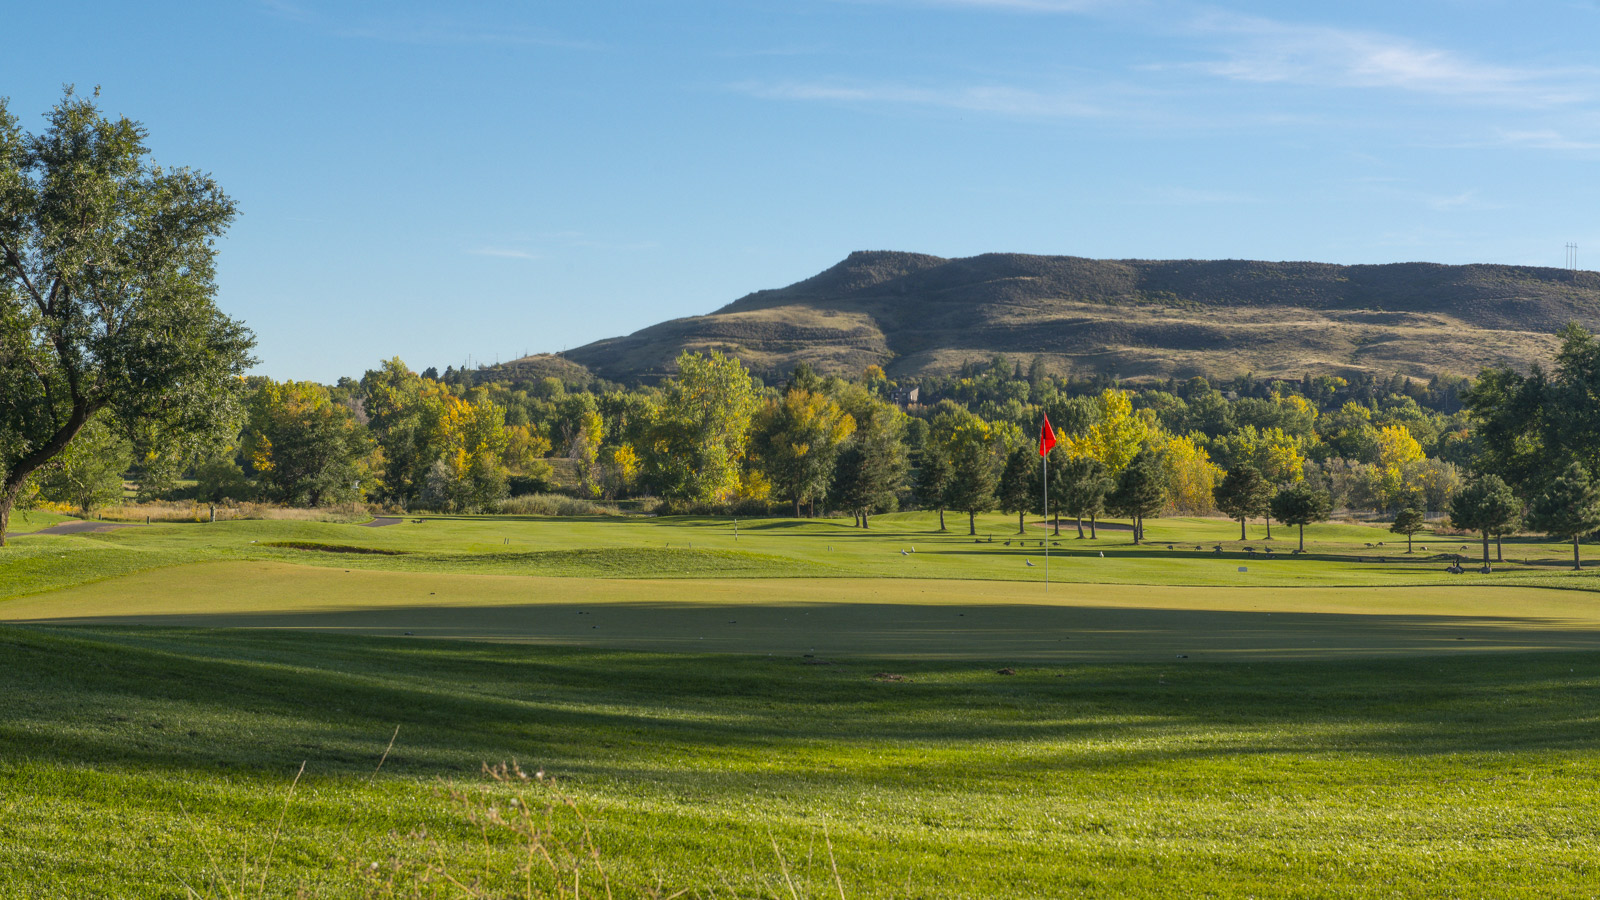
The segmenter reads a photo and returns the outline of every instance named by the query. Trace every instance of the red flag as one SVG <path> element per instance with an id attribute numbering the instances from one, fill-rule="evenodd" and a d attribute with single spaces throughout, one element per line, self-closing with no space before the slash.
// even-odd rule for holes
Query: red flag
<path id="1" fill-rule="evenodd" d="M 1044 418 L 1043 424 L 1039 439 L 1038 452 L 1041 457 L 1047 456 L 1049 452 L 1057 443 L 1053 429 L 1046 414 Z"/>

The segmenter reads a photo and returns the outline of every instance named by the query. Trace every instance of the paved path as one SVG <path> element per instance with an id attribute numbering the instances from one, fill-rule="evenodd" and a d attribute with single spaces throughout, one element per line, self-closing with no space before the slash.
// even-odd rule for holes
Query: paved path
<path id="1" fill-rule="evenodd" d="M 68 522 L 31 532 L 18 533 L 7 536 L 12 537 L 20 537 L 34 535 L 64 535 L 103 532 L 130 527 L 145 527 L 139 523 L 117 523 L 98 521 L 86 521 L 80 520 Z"/>
<path id="2" fill-rule="evenodd" d="M 367 523 L 361 523 L 361 527 L 383 527 L 397 525 L 402 522 L 403 517 L 393 516 L 377 516 Z"/>

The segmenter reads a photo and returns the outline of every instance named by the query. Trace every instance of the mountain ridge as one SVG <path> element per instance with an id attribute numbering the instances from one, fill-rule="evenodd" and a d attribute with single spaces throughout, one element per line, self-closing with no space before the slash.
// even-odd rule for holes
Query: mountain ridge
<path id="1" fill-rule="evenodd" d="M 1569 322 L 1600 327 L 1600 273 L 1491 263 L 1451 265 L 1420 262 L 1356 265 L 1294 261 L 1097 259 L 1005 253 L 952 258 L 898 251 L 855 251 L 834 266 L 786 287 L 752 292 L 705 315 L 675 319 L 559 354 L 609 380 L 628 381 L 667 375 L 681 350 L 720 350 L 738 356 L 758 372 L 783 373 L 802 360 L 825 372 L 853 373 L 876 363 L 896 377 L 952 372 L 964 362 L 996 355 L 1042 357 L 1050 369 L 1078 374 L 1108 373 L 1130 378 L 1328 373 L 1474 374 L 1485 365 L 1525 366 L 1550 355 L 1558 329 Z"/>

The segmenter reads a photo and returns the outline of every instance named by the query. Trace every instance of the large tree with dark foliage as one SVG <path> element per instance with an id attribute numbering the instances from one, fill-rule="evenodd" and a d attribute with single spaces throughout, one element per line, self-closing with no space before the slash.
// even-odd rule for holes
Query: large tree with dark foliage
<path id="1" fill-rule="evenodd" d="M 252 335 L 243 325 L 223 315 L 214 304 L 214 244 L 235 216 L 234 204 L 209 176 L 186 168 L 164 169 L 149 162 L 143 125 L 125 118 L 107 119 L 91 99 L 69 91 L 50 113 L 43 133 L 28 134 L 0 100 L 0 546 L 13 508 L 28 478 L 57 459 L 92 420 L 102 416 L 113 429 L 149 448 L 232 427 L 238 419 L 239 375 L 251 362 Z"/>

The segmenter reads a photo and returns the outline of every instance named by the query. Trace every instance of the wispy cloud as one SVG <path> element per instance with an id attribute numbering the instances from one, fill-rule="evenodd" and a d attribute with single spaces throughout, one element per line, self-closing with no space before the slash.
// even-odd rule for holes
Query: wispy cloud
<path id="1" fill-rule="evenodd" d="M 1002 85 L 935 87 L 919 87 L 883 82 L 789 81 L 774 83 L 744 83 L 731 86 L 735 91 L 759 98 L 801 101 L 823 101 L 867 105 L 909 105 L 1026 117 L 1063 118 L 1104 116 L 1105 110 L 1078 91 L 1049 92 Z"/>
<path id="2" fill-rule="evenodd" d="M 1504 130 L 1499 132 L 1497 143 L 1502 146 L 1553 151 L 1590 152 L 1600 150 L 1600 141 L 1576 139 L 1554 129 L 1518 130 Z"/>
<path id="3" fill-rule="evenodd" d="M 1394 35 L 1311 24 L 1301 24 L 1226 13 L 1211 13 L 1192 20 L 1190 29 L 1195 35 L 1220 42 L 1221 60 L 1193 64 L 1185 67 L 1235 81 L 1343 88 L 1382 88 L 1523 106 L 1561 106 L 1593 99 L 1598 68 L 1551 69 L 1487 63 Z"/>
<path id="4" fill-rule="evenodd" d="M 541 259 L 540 255 L 532 252 L 518 249 L 497 247 L 480 247 L 466 250 L 469 255 L 508 259 L 531 260 Z"/>

